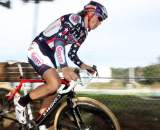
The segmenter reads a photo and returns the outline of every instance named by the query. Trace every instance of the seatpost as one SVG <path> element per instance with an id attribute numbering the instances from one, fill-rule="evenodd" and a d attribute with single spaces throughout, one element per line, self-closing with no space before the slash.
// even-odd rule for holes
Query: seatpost
<path id="1" fill-rule="evenodd" d="M 23 78 L 23 70 L 21 65 L 18 61 L 17 65 L 20 73 L 20 78 Z"/>

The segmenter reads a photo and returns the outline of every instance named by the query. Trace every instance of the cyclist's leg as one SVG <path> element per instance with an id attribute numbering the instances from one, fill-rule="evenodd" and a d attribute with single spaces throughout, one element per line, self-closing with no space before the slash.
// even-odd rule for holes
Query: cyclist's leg
<path id="1" fill-rule="evenodd" d="M 33 120 L 37 121 L 41 118 L 43 114 L 47 109 L 53 101 L 56 95 L 57 94 L 53 95 L 52 93 L 52 95 L 45 97 L 42 102 L 39 110 L 36 114 L 35 119 Z"/>
<path id="2" fill-rule="evenodd" d="M 34 90 L 29 93 L 29 95 L 32 100 L 41 98 L 47 96 L 49 94 L 53 93 L 57 90 L 60 85 L 60 79 L 55 67 L 55 63 L 53 62 L 53 58 L 50 57 L 53 52 L 48 51 L 50 50 L 45 49 L 45 45 L 44 47 L 39 46 L 41 45 L 34 42 L 33 42 L 33 43 L 29 49 L 28 52 L 28 56 L 29 62 L 37 72 L 38 73 L 41 75 L 46 82 L 45 84 L 41 85 Z M 43 46 L 43 43 L 42 44 Z"/>
<path id="3" fill-rule="evenodd" d="M 39 111 L 39 115 L 43 114 L 48 107 L 49 107 L 56 95 L 52 95 L 48 96 L 44 98 L 42 103 L 41 104 L 40 110 Z"/>
<path id="4" fill-rule="evenodd" d="M 58 74 L 55 68 L 54 67 L 53 63 L 50 58 L 46 55 L 44 55 L 37 43 L 33 43 L 29 49 L 28 52 L 28 58 L 30 63 L 33 67 L 43 78 L 46 82 L 45 84 L 41 85 L 34 90 L 33 90 L 25 96 L 23 97 L 17 98 L 15 101 L 15 106 L 17 106 L 17 110 L 20 108 L 18 112 L 16 113 L 17 117 L 21 117 L 19 118 L 19 122 L 22 118 L 25 112 L 25 106 L 30 102 L 33 100 L 41 98 L 46 96 L 51 93 L 55 92 L 60 85 L 60 79 Z M 25 120 L 24 117 L 23 119 Z"/>
<path id="5" fill-rule="evenodd" d="M 53 93 L 59 88 L 60 84 L 60 79 L 58 74 L 55 68 L 51 68 L 47 70 L 46 70 L 44 74 L 43 73 L 43 77 L 46 82 L 46 84 L 41 85 L 35 89 L 33 90 L 29 93 L 30 97 L 32 100 L 39 99 L 48 95 L 48 94 L 52 94 Z"/>

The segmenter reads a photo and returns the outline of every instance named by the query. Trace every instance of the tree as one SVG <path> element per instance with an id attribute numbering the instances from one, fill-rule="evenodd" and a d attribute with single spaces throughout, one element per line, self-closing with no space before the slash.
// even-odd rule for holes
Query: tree
<path id="1" fill-rule="evenodd" d="M 147 81 L 151 83 L 155 82 L 159 82 L 160 80 L 160 64 L 155 64 L 157 65 L 151 65 L 144 68 L 144 75 L 145 79 L 149 80 Z"/>

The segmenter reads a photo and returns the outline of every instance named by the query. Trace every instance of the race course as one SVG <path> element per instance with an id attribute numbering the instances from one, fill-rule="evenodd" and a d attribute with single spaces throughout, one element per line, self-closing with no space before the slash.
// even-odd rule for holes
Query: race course
<path id="1" fill-rule="evenodd" d="M 133 93 L 133 90 L 130 94 L 126 92 L 122 94 L 123 93 L 119 94 L 117 92 L 113 93 L 101 91 L 101 92 L 96 91 L 94 92 L 90 92 L 89 90 L 87 91 L 82 91 L 78 94 L 81 96 L 87 96 L 96 99 L 100 101 L 109 107 L 114 113 L 118 119 L 120 123 L 121 127 L 122 130 L 160 130 L 160 110 L 159 112 L 160 104 L 160 100 L 158 96 L 152 96 L 147 94 L 141 93 L 137 94 Z M 13 122 L 8 120 L 4 120 L 3 122 L 2 120 L 0 126 L 1 124 L 0 130 L 15 130 L 16 126 L 17 128 L 17 123 L 13 123 Z M 14 113 L 10 114 L 8 116 L 15 117 Z M 3 128 L 2 126 L 2 121 L 4 126 Z"/>

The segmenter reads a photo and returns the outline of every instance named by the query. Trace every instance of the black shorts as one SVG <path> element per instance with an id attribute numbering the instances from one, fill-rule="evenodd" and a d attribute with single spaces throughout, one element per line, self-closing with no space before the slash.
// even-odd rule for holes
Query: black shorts
<path id="1" fill-rule="evenodd" d="M 31 64 L 36 71 L 36 72 L 42 76 L 46 70 L 50 69 L 51 68 L 57 68 L 56 62 L 54 54 L 54 51 L 52 50 L 47 46 L 46 47 L 46 43 L 42 43 L 40 44 L 36 42 L 33 42 L 30 46 L 28 50 L 28 55 L 27 53 L 29 63 Z"/>

